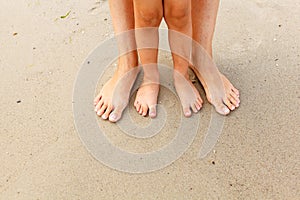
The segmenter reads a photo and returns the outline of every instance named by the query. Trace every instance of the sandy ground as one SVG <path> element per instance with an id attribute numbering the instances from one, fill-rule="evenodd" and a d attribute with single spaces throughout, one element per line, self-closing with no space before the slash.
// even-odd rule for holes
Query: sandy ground
<path id="1" fill-rule="evenodd" d="M 75 129 L 72 111 L 72 93 L 74 81 L 82 63 L 90 52 L 99 44 L 113 34 L 107 1 L 79 0 L 52 1 L 32 0 L 4 1 L 0 2 L 0 82 L 1 88 L 0 110 L 2 114 L 0 121 L 0 157 L 1 161 L 0 176 L 0 198 L 5 199 L 300 199 L 300 170 L 299 101 L 300 43 L 299 2 L 290 0 L 264 0 L 244 1 L 225 0 L 221 2 L 214 46 L 215 60 L 221 70 L 241 91 L 241 107 L 227 117 L 222 134 L 212 153 L 202 160 L 196 157 L 208 124 L 211 107 L 207 102 L 200 114 L 203 118 L 203 122 L 192 145 L 184 155 L 170 166 L 155 172 L 144 174 L 130 174 L 113 170 L 105 166 L 92 157 L 81 142 Z M 168 90 L 162 89 L 160 100 L 170 112 L 180 113 L 179 101 Z M 155 139 L 155 144 L 167 143 L 173 135 L 176 119 L 168 120 L 168 129 L 162 131 L 162 139 Z M 118 131 L 112 123 L 98 122 L 110 127 L 113 140 L 122 146 L 124 142 L 116 137 Z M 143 119 L 132 112 L 138 123 L 146 123 L 147 119 Z M 161 56 L 161 61 L 170 64 L 170 56 Z M 138 145 L 128 142 L 132 146 L 142 150 Z M 68 11 L 71 11 L 68 17 L 62 18 Z M 203 97 L 203 89 L 199 88 Z"/>

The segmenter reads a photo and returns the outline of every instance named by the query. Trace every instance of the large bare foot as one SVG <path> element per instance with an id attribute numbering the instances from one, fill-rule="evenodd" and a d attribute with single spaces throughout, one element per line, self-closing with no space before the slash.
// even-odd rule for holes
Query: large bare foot
<path id="1" fill-rule="evenodd" d="M 117 122 L 121 117 L 123 111 L 128 104 L 130 95 L 131 89 L 136 79 L 139 69 L 137 66 L 137 59 L 132 59 L 130 60 L 124 56 L 119 59 L 119 63 L 118 68 L 115 72 L 112 78 L 105 84 L 100 92 L 94 100 L 95 110 L 98 116 L 104 119 L 108 119 L 112 122 Z"/>
<path id="2" fill-rule="evenodd" d="M 189 78 L 188 73 L 182 73 L 176 70 L 174 70 L 173 78 L 174 80 L 174 85 L 177 93 L 180 99 L 182 106 L 183 112 L 186 117 L 190 117 L 192 115 L 191 108 L 194 113 L 196 113 L 201 109 L 203 101 L 200 96 L 199 92 L 198 91 L 192 83 L 190 79 Z"/>
<path id="3" fill-rule="evenodd" d="M 231 110 L 232 111 L 239 107 L 240 101 L 239 96 L 239 92 L 230 82 L 226 77 L 217 70 L 216 71 L 215 73 L 219 73 L 219 75 L 215 75 L 215 76 L 219 76 L 220 81 L 205 81 L 204 77 L 201 74 L 198 69 L 193 66 L 191 66 L 192 69 L 200 81 L 203 86 L 206 93 L 206 96 L 209 102 L 215 106 L 217 112 L 223 115 L 229 114 Z"/>
<path id="4" fill-rule="evenodd" d="M 159 91 L 159 74 L 158 70 L 156 66 L 151 66 L 145 67 L 144 65 L 144 77 L 143 82 L 139 88 L 137 92 L 136 98 L 134 104 L 135 107 L 138 113 L 143 116 L 146 116 L 149 110 L 149 116 L 152 118 L 156 117 L 156 111 L 157 99 Z"/>
<path id="5" fill-rule="evenodd" d="M 214 106 L 217 112 L 223 115 L 227 115 L 232 111 L 239 107 L 240 101 L 239 96 L 239 92 L 230 82 L 224 75 L 220 73 L 217 67 L 213 61 L 212 54 L 212 45 L 211 41 L 203 46 L 196 42 L 193 43 L 192 60 L 194 65 L 190 65 L 190 67 L 194 72 L 200 81 L 203 86 L 205 90 L 208 101 Z"/>

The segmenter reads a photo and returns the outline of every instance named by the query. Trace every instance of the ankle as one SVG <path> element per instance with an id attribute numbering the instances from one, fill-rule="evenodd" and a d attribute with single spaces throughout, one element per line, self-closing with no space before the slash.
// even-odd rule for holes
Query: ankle
<path id="1" fill-rule="evenodd" d="M 176 77 L 181 76 L 187 78 L 185 79 L 189 79 L 188 69 L 187 71 L 188 68 L 184 69 L 186 68 L 182 69 L 184 68 L 174 68 L 174 71 L 173 76 Z"/>
<path id="2" fill-rule="evenodd" d="M 135 67 L 138 67 L 138 58 L 137 51 L 136 50 L 132 51 L 119 57 L 118 63 L 119 61 L 118 68 L 122 70 L 126 70 L 131 69 Z"/>
<path id="3" fill-rule="evenodd" d="M 154 70 L 155 71 L 144 73 L 143 81 L 144 83 L 148 83 L 159 84 L 159 72 Z"/>
<path id="4" fill-rule="evenodd" d="M 195 45 L 199 46 L 198 45 L 200 46 L 196 48 L 194 47 L 192 51 L 192 57 L 197 56 L 197 54 L 202 53 L 200 54 L 205 54 L 201 56 L 204 56 L 209 55 L 210 58 L 212 58 L 212 43 L 210 42 L 204 43 L 206 42 L 202 42 Z"/>

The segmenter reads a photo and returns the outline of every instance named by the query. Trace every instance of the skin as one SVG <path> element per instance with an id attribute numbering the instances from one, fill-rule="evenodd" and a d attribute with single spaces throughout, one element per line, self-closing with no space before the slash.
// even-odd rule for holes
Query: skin
<path id="1" fill-rule="evenodd" d="M 227 115 L 231 111 L 239 107 L 240 101 L 239 96 L 239 92 L 230 82 L 224 75 L 219 72 L 217 67 L 213 64 L 212 57 L 212 44 L 216 21 L 219 4 L 219 0 L 192 0 L 192 13 L 193 35 L 193 40 L 201 45 L 202 49 L 193 48 L 192 56 L 194 60 L 198 57 L 204 57 L 205 60 L 209 60 L 207 66 L 191 66 L 191 67 L 201 82 L 205 90 L 208 101 L 216 107 L 216 111 L 223 115 Z"/>
<path id="2" fill-rule="evenodd" d="M 158 45 L 158 28 L 163 17 L 164 17 L 169 29 L 169 39 L 174 65 L 174 76 L 173 74 L 175 88 L 180 98 L 184 114 L 187 117 L 191 116 L 192 112 L 198 112 L 202 106 L 202 100 L 198 92 L 188 77 L 188 71 L 189 61 L 186 59 L 191 52 L 192 42 L 185 42 L 184 40 L 180 40 L 179 35 L 185 35 L 187 39 L 192 37 L 191 16 L 191 2 L 188 0 L 162 0 L 146 1 L 134 0 L 135 24 L 137 29 L 136 36 L 138 51 L 144 71 L 144 80 L 142 85 L 138 91 L 135 103 L 134 104 L 138 113 L 139 113 L 145 117 L 149 109 L 150 117 L 156 117 L 156 110 L 157 98 L 159 90 L 159 75 L 157 67 Z M 151 48 L 145 49 L 145 41 L 148 41 Z M 179 49 L 182 49 L 180 57 L 177 53 Z M 142 31 L 141 28 L 145 28 Z"/>
<path id="3" fill-rule="evenodd" d="M 104 119 L 109 119 L 112 123 L 119 120 L 125 107 L 128 103 L 130 90 L 138 72 L 136 68 L 138 61 L 137 51 L 126 51 L 126 46 L 130 49 L 135 49 L 135 38 L 133 34 L 123 39 L 118 40 L 119 50 L 121 55 L 118 62 L 118 67 L 112 78 L 105 85 L 94 101 L 96 113 Z M 239 106 L 239 92 L 230 82 L 225 76 L 220 73 L 215 65 L 211 64 L 207 66 L 200 67 L 197 65 L 191 65 L 192 68 L 204 87 L 209 102 L 213 104 L 219 113 L 225 115 Z M 201 45 L 203 49 L 199 51 L 193 44 L 192 56 L 196 61 L 199 55 L 204 55 L 212 60 L 212 42 L 215 26 L 217 13 L 219 4 L 219 0 L 192 0 L 191 10 L 192 24 L 192 36 L 195 41 Z M 150 51 L 151 58 L 148 64 L 144 65 L 144 70 L 149 71 L 149 77 L 144 77 L 144 82 L 141 86 L 136 97 L 135 106 L 138 112 L 143 115 L 149 110 L 149 114 L 152 118 L 156 116 L 156 108 L 157 95 L 159 90 L 158 83 L 159 83 L 157 71 L 156 59 L 157 55 L 157 51 L 154 46 Z M 174 64 L 174 84 L 179 83 L 176 88 L 182 104 L 185 115 L 189 117 L 190 113 L 186 113 L 188 105 L 184 99 L 195 98 L 199 106 L 197 109 L 196 104 L 190 106 L 194 112 L 201 108 L 202 102 L 200 96 L 198 97 L 198 91 L 194 91 L 194 86 L 187 81 L 186 69 L 186 63 L 173 55 L 173 60 L 181 64 Z M 116 35 L 135 28 L 134 9 L 133 0 L 109 0 L 110 10 L 113 21 L 114 31 Z M 169 19 L 168 27 L 174 29 L 183 32 L 183 34 L 189 35 L 189 33 L 182 31 L 182 26 L 180 29 L 180 21 L 174 15 L 174 25 L 166 14 Z M 166 5 L 164 12 L 168 12 L 172 9 Z M 126 85 L 129 89 L 123 88 L 117 85 Z M 119 101 L 113 101 L 114 96 L 117 96 Z M 216 81 L 211 81 L 211 76 L 215 77 Z M 161 13 L 156 19 L 162 18 Z M 150 52 L 143 51 L 145 55 Z M 148 58 L 144 57 L 147 63 Z M 179 23 L 176 27 L 175 23 Z M 191 62 L 194 64 L 198 62 Z M 126 54 L 121 53 L 126 52 Z"/>
<path id="4" fill-rule="evenodd" d="M 163 16 L 163 8 L 162 1 L 160 0 L 147 1 L 133 0 L 134 4 L 135 25 L 136 29 L 136 39 L 138 51 L 141 63 L 143 67 L 144 73 L 143 81 L 139 89 L 138 89 L 134 105 L 138 113 L 142 115 L 142 116 L 146 116 L 149 109 L 149 117 L 156 117 L 156 110 L 157 98 L 159 90 L 159 74 L 157 66 L 158 50 L 158 26 L 159 26 Z M 143 43 L 147 40 L 147 44 Z"/>
<path id="5" fill-rule="evenodd" d="M 118 45 L 120 56 L 118 60 L 118 66 L 113 76 L 104 86 L 98 95 L 94 98 L 95 111 L 99 117 L 101 117 L 104 119 L 108 119 L 112 122 L 118 121 L 121 117 L 123 111 L 128 104 L 130 91 L 138 73 L 138 58 L 136 50 L 130 51 L 126 51 L 126 49 L 136 49 L 136 45 L 135 41 L 134 34 L 120 34 L 126 31 L 134 29 L 134 25 L 133 4 L 132 0 L 109 0 L 111 15 L 113 19 L 113 23 L 114 31 L 116 35 L 121 35 L 118 39 Z M 128 33 L 134 33 L 132 31 Z"/>

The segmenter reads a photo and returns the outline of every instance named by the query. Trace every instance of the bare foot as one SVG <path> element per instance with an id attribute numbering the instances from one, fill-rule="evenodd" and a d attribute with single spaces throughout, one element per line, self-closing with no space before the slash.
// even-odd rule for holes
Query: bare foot
<path id="1" fill-rule="evenodd" d="M 182 106 L 183 112 L 186 117 L 190 117 L 192 115 L 191 108 L 194 113 L 196 113 L 201 109 L 203 101 L 201 98 L 199 93 L 189 78 L 188 74 L 183 74 L 176 70 L 174 70 L 173 78 L 174 80 L 174 85 L 177 93 L 180 99 Z"/>
<path id="2" fill-rule="evenodd" d="M 219 74 L 221 80 L 221 84 L 219 81 L 212 82 L 214 81 L 210 81 L 210 85 L 208 85 L 204 78 L 202 76 L 197 69 L 193 66 L 191 66 L 191 68 L 199 79 L 205 90 L 208 101 L 215 106 L 217 112 L 223 115 L 226 115 L 230 113 L 230 109 L 232 111 L 239 107 L 240 101 L 239 96 L 239 92 L 230 82 L 225 76 L 216 70 L 216 73 L 220 73 Z"/>
<path id="3" fill-rule="evenodd" d="M 227 115 L 232 111 L 239 107 L 240 101 L 239 96 L 239 92 L 230 82 L 224 75 L 220 73 L 217 67 L 213 61 L 212 54 L 212 46 L 211 42 L 208 44 L 203 46 L 195 42 L 193 45 L 192 57 L 192 61 L 194 65 L 190 65 L 190 67 L 194 72 L 202 84 L 205 90 L 208 101 L 214 106 L 217 112 L 223 115 Z"/>
<path id="4" fill-rule="evenodd" d="M 108 119 L 112 122 L 117 122 L 121 118 L 123 110 L 124 110 L 128 103 L 131 89 L 136 79 L 139 69 L 136 62 L 132 62 L 128 65 L 120 59 L 118 68 L 111 79 L 104 85 L 101 91 L 94 100 L 95 110 L 98 116 L 104 119 Z"/>
<path id="5" fill-rule="evenodd" d="M 149 110 L 149 116 L 152 118 L 156 117 L 156 111 L 157 99 L 159 91 L 159 73 L 156 67 L 150 66 L 154 68 L 147 67 L 147 70 L 145 66 L 144 67 L 144 78 L 143 82 L 139 88 L 137 92 L 136 98 L 134 104 L 135 107 L 138 113 L 143 116 L 146 116 Z"/>

